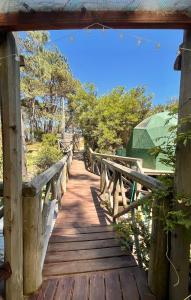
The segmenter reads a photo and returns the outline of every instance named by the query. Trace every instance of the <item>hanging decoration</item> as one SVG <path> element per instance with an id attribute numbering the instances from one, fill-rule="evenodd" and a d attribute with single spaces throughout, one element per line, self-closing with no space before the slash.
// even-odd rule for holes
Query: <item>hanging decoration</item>
<path id="1" fill-rule="evenodd" d="M 161 44 L 158 42 L 139 36 L 134 35 L 128 32 L 120 32 L 119 31 L 118 36 L 120 40 L 124 40 L 125 38 L 125 36 L 135 39 L 137 46 L 140 47 L 143 43 L 148 42 L 154 45 L 155 49 L 159 50 L 161 48 Z M 113 28 L 100 23 L 93 23 L 83 29 L 84 30 L 89 34 L 92 32 L 92 29 L 100 29 L 102 33 L 105 33 L 107 29 L 108 30 L 112 30 Z M 70 35 L 65 35 L 59 38 L 52 41 L 51 42 L 51 43 L 68 38 L 68 39 L 70 43 L 74 43 L 76 39 L 74 34 Z"/>

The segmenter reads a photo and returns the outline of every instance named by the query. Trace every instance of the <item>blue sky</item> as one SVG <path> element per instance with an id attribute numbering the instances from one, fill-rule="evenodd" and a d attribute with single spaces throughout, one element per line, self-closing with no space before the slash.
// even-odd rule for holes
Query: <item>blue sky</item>
<path id="1" fill-rule="evenodd" d="M 174 71 L 173 66 L 176 56 L 179 44 L 182 42 L 183 32 L 179 30 L 99 30 L 68 30 L 66 31 L 51 31 L 51 39 L 58 47 L 68 60 L 70 66 L 74 76 L 82 82 L 90 82 L 95 84 L 99 95 L 105 94 L 118 85 L 124 86 L 128 89 L 141 85 L 145 86 L 147 93 L 154 94 L 153 103 L 165 103 L 174 97 L 178 97 L 179 92 L 180 72 Z M 138 40 L 142 40 L 141 45 L 138 47 Z M 159 42 L 161 48 L 157 49 L 156 46 Z M 136 36 L 140 37 L 137 40 Z"/>

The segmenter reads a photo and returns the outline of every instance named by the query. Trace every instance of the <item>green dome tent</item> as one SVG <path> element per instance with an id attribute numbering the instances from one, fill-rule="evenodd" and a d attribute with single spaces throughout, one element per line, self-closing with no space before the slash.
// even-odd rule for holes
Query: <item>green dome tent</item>
<path id="1" fill-rule="evenodd" d="M 149 117 L 144 120 L 134 128 L 132 135 L 129 142 L 127 146 L 127 156 L 134 157 L 143 158 L 143 167 L 156 170 L 169 170 L 171 168 L 161 162 L 162 155 L 161 154 L 156 157 L 150 154 L 150 149 L 159 146 L 171 139 L 173 134 L 169 129 L 173 126 L 177 125 L 177 116 L 171 116 L 168 111 L 164 112 L 158 113 Z"/>

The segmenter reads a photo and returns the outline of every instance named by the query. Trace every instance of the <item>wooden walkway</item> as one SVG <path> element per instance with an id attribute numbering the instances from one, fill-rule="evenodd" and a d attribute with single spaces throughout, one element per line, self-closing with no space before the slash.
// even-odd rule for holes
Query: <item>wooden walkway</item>
<path id="1" fill-rule="evenodd" d="M 121 250 L 119 242 L 115 237 L 112 227 L 109 222 L 103 208 L 101 208 L 99 201 L 99 177 L 88 172 L 85 169 L 83 161 L 75 158 L 72 165 L 71 176 L 62 203 L 62 207 L 58 214 L 54 228 L 49 243 L 43 271 L 44 282 L 42 287 L 38 294 L 33 296 L 31 300 L 133 300 L 154 300 L 155 298 L 149 291 L 146 280 L 145 273 L 139 269 L 133 256 Z"/>

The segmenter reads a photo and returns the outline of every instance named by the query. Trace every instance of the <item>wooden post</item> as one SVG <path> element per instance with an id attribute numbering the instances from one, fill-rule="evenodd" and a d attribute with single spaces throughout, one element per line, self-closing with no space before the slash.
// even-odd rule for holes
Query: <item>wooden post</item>
<path id="1" fill-rule="evenodd" d="M 42 221 L 41 204 L 41 200 L 40 195 L 36 195 L 35 191 L 31 189 L 27 189 L 27 194 L 23 191 L 24 196 L 23 197 L 23 224 L 24 254 L 24 294 L 28 295 L 38 290 L 38 289 L 42 283 L 42 278 L 41 261 L 41 257 L 43 245 L 42 236 Z"/>
<path id="2" fill-rule="evenodd" d="M 57 199 L 57 190 L 56 186 L 57 188 L 57 183 L 55 178 L 53 178 L 51 182 L 52 199 L 54 200 Z"/>
<path id="3" fill-rule="evenodd" d="M 120 178 L 118 173 L 116 173 L 114 181 L 114 188 L 113 203 L 113 216 L 114 216 L 118 213 L 119 207 L 119 201 L 120 195 L 119 197 L 120 189 L 120 181 L 119 183 Z"/>
<path id="4" fill-rule="evenodd" d="M 20 63 L 17 54 L 17 49 L 15 39 L 12 33 L 0 33 L 0 57 L 2 58 L 0 61 L 0 95 L 1 103 L 2 125 L 3 147 L 3 177 L 4 217 L 4 227 L 5 249 L 5 261 L 9 262 L 12 270 L 12 275 L 6 282 L 6 299 L 11 300 L 19 300 L 23 299 L 23 237 L 22 210 L 22 155 L 21 132 L 21 119 L 20 96 Z"/>
<path id="5" fill-rule="evenodd" d="M 66 191 L 67 183 L 67 163 L 65 163 L 64 167 L 63 167 L 61 179 L 61 185 L 62 193 L 63 195 Z"/>
<path id="6" fill-rule="evenodd" d="M 101 160 L 100 175 L 100 191 L 102 194 L 103 187 L 104 189 L 105 177 L 105 169 L 104 165 L 102 161 L 102 158 Z"/>
<path id="7" fill-rule="evenodd" d="M 150 259 L 149 263 L 148 282 L 150 288 L 153 293 L 156 297 L 157 300 L 164 300 L 168 299 L 168 294 L 169 272 L 169 262 L 166 256 L 167 248 L 167 234 L 164 230 L 164 219 L 166 214 L 170 208 L 170 204 L 168 199 L 156 199 L 153 204 L 152 213 L 152 227 L 151 242 Z"/>
<path id="8" fill-rule="evenodd" d="M 189 251 L 190 251 L 191 231 L 182 226 L 178 225 L 172 234 L 171 243 L 171 260 L 178 273 L 178 279 L 173 267 L 171 267 L 170 278 L 170 300 L 178 300 L 183 299 L 188 296 Z M 182 50 L 181 80 L 180 87 L 179 109 L 178 118 L 179 125 L 178 133 L 185 133 L 191 131 L 191 122 L 187 122 L 186 124 L 181 124 L 181 120 L 186 117 L 191 116 L 191 52 L 186 50 Z M 189 138 L 186 144 L 178 140 L 176 152 L 176 166 L 175 187 L 176 193 L 181 194 L 190 198 L 191 194 L 191 141 Z M 191 30 L 186 30 L 184 33 L 184 37 L 183 48 L 191 49 Z M 178 210 L 181 209 L 185 210 L 186 214 L 190 214 L 191 219 L 191 210 L 189 206 L 186 206 L 176 203 L 174 208 Z"/>
<path id="9" fill-rule="evenodd" d="M 22 176 L 25 177 L 27 176 L 27 170 L 26 155 L 26 144 L 25 139 L 24 124 L 22 110 L 21 112 L 21 127 L 22 143 Z"/>

